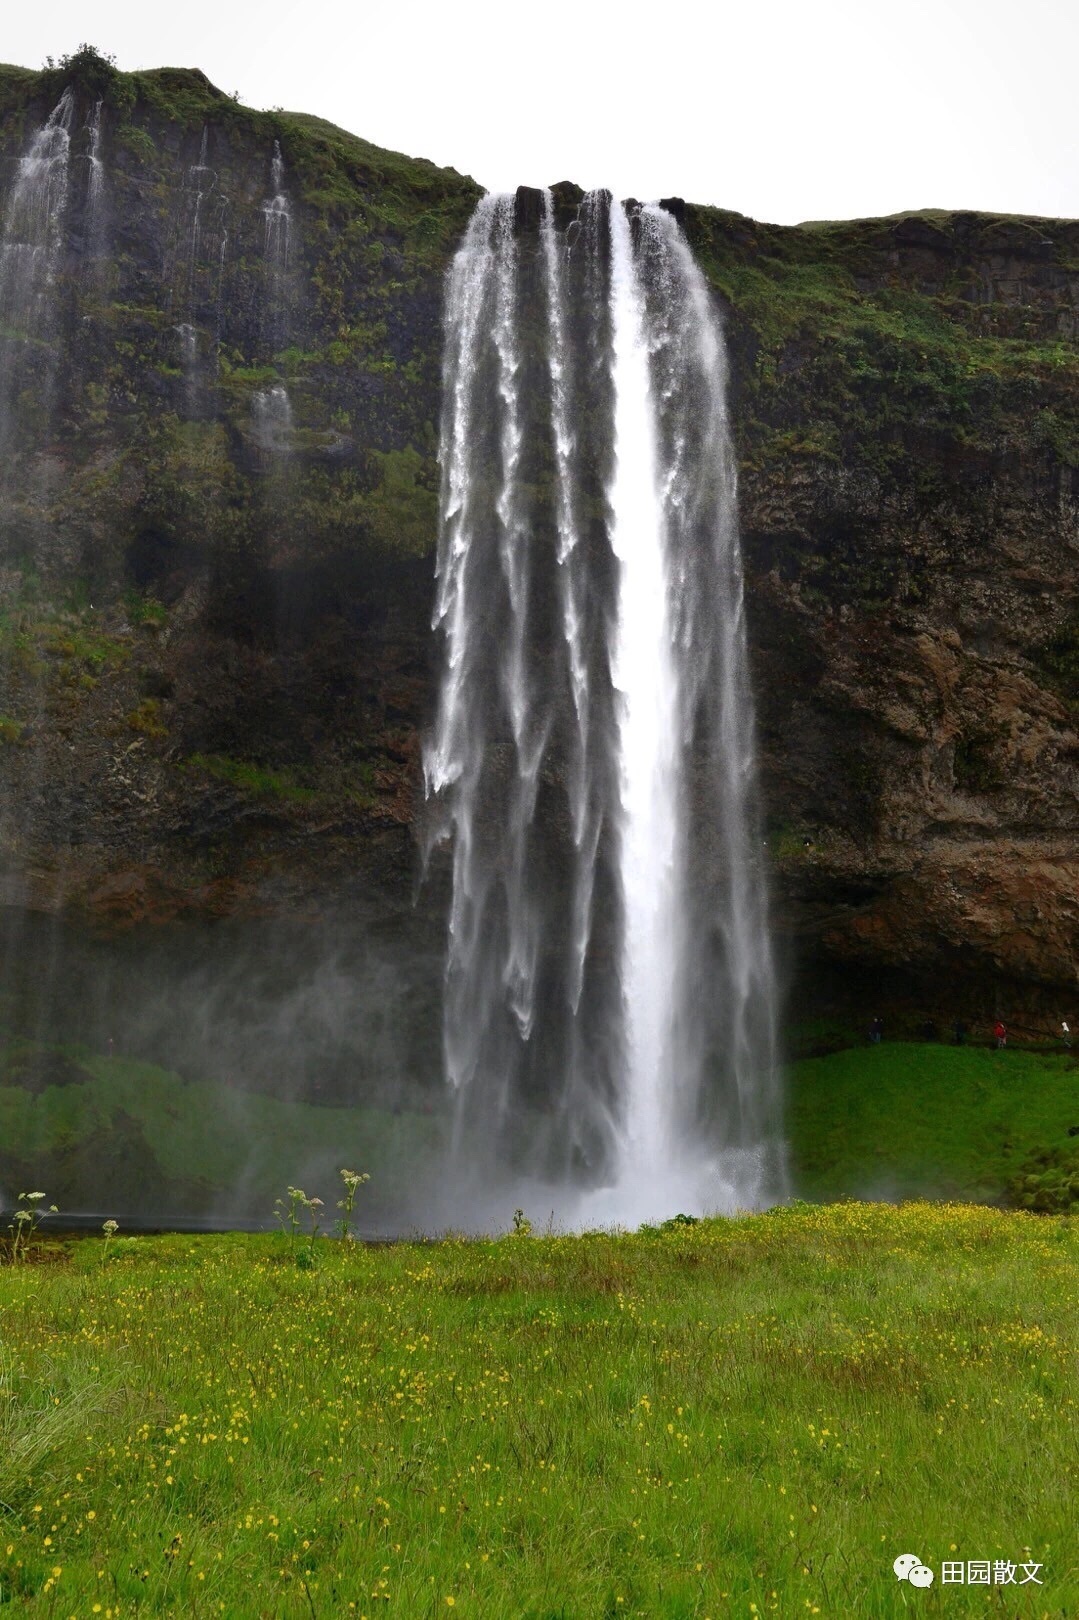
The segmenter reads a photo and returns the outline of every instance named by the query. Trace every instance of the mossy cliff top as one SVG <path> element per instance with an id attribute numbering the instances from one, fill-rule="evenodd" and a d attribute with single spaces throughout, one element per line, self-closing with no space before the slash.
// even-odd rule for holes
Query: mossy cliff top
<path id="1" fill-rule="evenodd" d="M 326 223 L 352 216 L 359 208 L 374 207 L 378 218 L 396 227 L 402 241 L 429 255 L 450 246 L 459 228 L 461 209 L 467 211 L 483 189 L 467 177 L 424 160 L 384 150 L 314 115 L 278 110 L 264 112 L 249 108 L 216 87 L 198 68 L 165 68 L 122 74 L 104 57 L 84 48 L 63 65 L 36 71 L 0 63 L 0 104 L 4 108 L 5 147 L 18 144 L 32 126 L 42 121 L 68 84 L 86 104 L 101 97 L 113 127 L 128 133 L 130 145 L 149 161 L 149 148 L 130 132 L 142 129 L 155 138 L 166 123 L 180 139 L 211 126 L 235 148 L 279 140 L 295 185 L 298 180 L 307 212 Z"/>
<path id="2" fill-rule="evenodd" d="M 767 440 L 767 427 L 790 434 L 783 448 L 901 472 L 915 431 L 934 433 L 955 446 L 996 452 L 1038 451 L 1079 466 L 1079 222 L 930 210 L 883 219 L 782 228 L 763 225 L 718 210 L 689 207 L 685 225 L 703 266 L 733 308 L 732 330 L 743 360 L 738 372 L 743 434 Z M 753 444 L 757 456 L 767 453 L 767 442 Z"/>
<path id="3" fill-rule="evenodd" d="M 36 484 L 31 469 L 46 443 L 67 462 L 61 510 L 18 501 L 4 513 L 10 548 L 62 582 L 75 572 L 101 595 L 131 583 L 146 585 L 166 550 L 220 560 L 346 557 L 377 571 L 403 557 L 428 555 L 434 531 L 442 273 L 480 192 L 473 181 L 427 162 L 383 151 L 313 116 L 246 109 L 191 68 L 121 74 L 95 52 L 86 51 L 38 73 L 0 67 L 0 190 L 7 194 L 28 141 L 69 86 L 76 92 L 63 246 L 48 304 L 39 312 L 37 382 L 10 414 L 11 444 L 26 470 L 23 493 Z M 90 124 L 99 101 L 103 191 L 95 211 L 88 191 Z M 271 212 L 279 188 L 284 210 Z"/>

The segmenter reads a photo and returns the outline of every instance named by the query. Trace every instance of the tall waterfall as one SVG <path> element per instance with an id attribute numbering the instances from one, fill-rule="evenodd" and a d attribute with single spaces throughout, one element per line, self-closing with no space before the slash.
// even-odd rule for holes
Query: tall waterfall
<path id="1" fill-rule="evenodd" d="M 187 247 L 188 264 L 187 300 L 189 316 L 193 321 L 197 313 L 199 292 L 198 283 L 204 226 L 203 206 L 206 199 L 217 186 L 217 174 L 208 164 L 208 127 L 204 126 L 201 134 L 200 151 L 197 163 L 189 165 L 187 172 L 187 186 L 193 194 L 193 201 Z"/>
<path id="2" fill-rule="evenodd" d="M 272 348 L 280 348 L 288 339 L 288 330 L 292 216 L 290 199 L 284 187 L 284 161 L 279 141 L 274 140 L 271 164 L 271 182 L 274 194 L 261 205 L 265 224 L 264 243 L 264 258 L 266 285 L 264 300 L 264 324 L 266 336 Z"/>
<path id="3" fill-rule="evenodd" d="M 48 340 L 54 313 L 53 289 L 62 254 L 64 217 L 68 201 L 68 171 L 75 102 L 73 91 L 67 88 L 41 128 L 32 137 L 18 165 L 6 203 L 0 240 L 0 458 L 0 487 L 11 490 L 10 456 L 15 432 L 15 404 L 22 390 L 30 390 L 40 419 L 44 419 L 49 408 L 54 360 Z"/>
<path id="4" fill-rule="evenodd" d="M 216 341 L 220 331 L 227 237 L 227 200 L 220 190 L 218 171 L 209 163 L 209 125 L 202 126 L 198 158 L 185 168 L 180 211 L 170 249 L 168 307 L 181 315 L 174 328 L 177 339 L 177 355 L 185 380 L 188 413 L 198 417 L 206 408 L 205 391 L 216 371 Z"/>
<path id="5" fill-rule="evenodd" d="M 261 204 L 264 218 L 262 331 L 263 341 L 273 355 L 289 343 L 291 320 L 292 205 L 285 187 L 285 167 L 280 141 L 274 140 L 271 164 L 272 195 Z M 291 403 L 286 385 L 280 381 L 254 397 L 252 436 L 269 467 L 278 466 L 291 447 Z"/>
<path id="6" fill-rule="evenodd" d="M 62 241 L 62 221 L 67 199 L 68 166 L 75 96 L 69 87 L 32 141 L 25 155 L 21 158 L 7 205 L 0 248 L 0 306 L 6 327 L 20 337 L 36 335 L 47 293 L 56 272 Z"/>
<path id="7" fill-rule="evenodd" d="M 507 1189 L 568 1220 L 633 1222 L 669 1214 L 755 1205 L 781 1191 L 783 1177 L 775 1046 L 775 995 L 756 807 L 752 705 L 747 674 L 735 470 L 727 419 L 725 346 L 718 312 L 676 220 L 661 208 L 627 209 L 593 192 L 563 233 L 548 193 L 537 231 L 512 197 L 486 197 L 478 206 L 448 277 L 442 444 L 443 490 L 435 622 L 444 637 L 444 663 L 437 720 L 424 757 L 432 841 L 453 847 L 444 1022 L 445 1063 L 457 1104 L 452 1180 L 464 1213 L 504 1208 Z"/>
<path id="8" fill-rule="evenodd" d="M 99 247 L 97 238 L 100 227 L 100 219 L 104 187 L 104 165 L 100 156 L 101 136 L 102 100 L 98 99 L 94 104 L 88 129 L 89 141 L 87 156 L 89 171 L 87 190 L 85 234 L 91 251 L 97 251 Z"/>

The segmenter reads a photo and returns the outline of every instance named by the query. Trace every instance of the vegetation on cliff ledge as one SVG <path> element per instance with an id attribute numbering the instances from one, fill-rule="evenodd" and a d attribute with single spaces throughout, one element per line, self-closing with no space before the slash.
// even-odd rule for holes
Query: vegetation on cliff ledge
<path id="1" fill-rule="evenodd" d="M 1079 227 L 1070 222 L 927 211 L 888 219 L 785 228 L 762 225 L 715 209 L 689 208 L 686 227 L 701 262 L 731 306 L 732 336 L 745 357 L 736 379 L 739 400 L 738 431 L 753 464 L 762 468 L 782 454 L 841 461 L 849 475 L 862 466 L 896 480 L 914 474 L 910 452 L 919 444 L 1004 455 L 1027 454 L 1079 467 L 1079 316 L 1066 285 L 1079 263 Z"/>
<path id="2" fill-rule="evenodd" d="M 95 528 L 98 572 L 123 571 L 125 549 L 156 529 L 252 555 L 275 522 L 263 495 L 275 464 L 260 442 L 258 411 L 266 390 L 284 381 L 291 396 L 291 426 L 274 448 L 286 457 L 287 498 L 308 554 L 363 550 L 373 557 L 430 551 L 434 534 L 442 272 L 481 190 L 473 181 L 427 162 L 386 152 L 314 116 L 246 109 L 194 69 L 167 68 L 126 74 L 90 46 L 39 72 L 0 67 L 1 159 L 15 160 L 64 87 L 72 85 L 80 102 L 103 98 L 102 146 L 107 204 L 104 276 L 88 276 L 79 261 L 63 265 L 57 298 L 71 297 L 80 317 L 77 348 L 57 331 L 57 429 L 71 468 L 62 511 L 49 514 L 73 533 Z M 291 217 L 288 259 L 273 287 L 266 281 L 264 212 L 275 142 L 283 157 Z M 42 425 L 33 423 L 21 449 L 31 456 Z M 280 480 L 271 504 L 283 526 Z"/>

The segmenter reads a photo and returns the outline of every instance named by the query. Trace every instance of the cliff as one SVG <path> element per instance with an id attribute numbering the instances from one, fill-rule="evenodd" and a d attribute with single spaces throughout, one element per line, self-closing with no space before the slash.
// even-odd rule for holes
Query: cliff
<path id="1" fill-rule="evenodd" d="M 1079 691 L 1079 223 L 931 213 L 779 232 L 690 209 L 687 226 L 718 288 L 729 298 L 736 359 L 734 411 L 743 445 L 742 506 L 772 849 L 782 899 L 798 943 L 792 958 L 812 997 L 810 965 L 836 965 L 856 996 L 969 1017 L 1022 1008 L 1032 1028 L 1055 1030 L 1054 1012 L 1079 1000 L 1079 857 L 1076 852 Z"/>
<path id="2" fill-rule="evenodd" d="M 38 408 L 13 411 L 17 476 L 4 489 L 11 662 L 8 808 L 26 867 L 67 846 L 78 822 L 78 852 L 47 899 L 121 924 L 146 910 L 233 909 L 261 845 L 379 829 L 409 822 L 416 730 L 423 712 L 431 548 L 436 508 L 442 270 L 479 192 L 472 182 L 370 147 L 312 118 L 249 113 L 191 70 L 111 77 L 102 114 L 103 209 L 95 244 L 84 226 L 79 168 L 93 96 L 80 95 L 70 158 L 69 202 L 34 391 Z M 8 186 L 29 132 L 49 114 L 61 81 L 5 70 L 1 172 Z M 269 253 L 275 143 L 284 163 L 289 239 L 275 261 Z M 22 723 L 31 688 L 45 707 L 30 729 Z M 309 877 L 327 876 L 321 852 Z"/>
<path id="3" fill-rule="evenodd" d="M 437 1005 L 445 895 L 437 872 L 416 901 L 419 737 L 432 709 L 434 651 L 429 629 L 436 501 L 442 275 L 481 189 L 466 177 L 377 149 L 311 116 L 245 110 L 191 69 L 120 75 L 91 58 L 62 73 L 0 68 L 0 207 L 10 202 L 19 158 L 69 82 L 76 93 L 62 240 L 30 367 L 5 394 L 0 732 L 0 824 L 9 962 L 7 1014 L 18 1027 L 45 1027 L 43 964 L 63 963 L 71 1028 L 105 1039 L 103 1000 L 126 999 L 123 1040 L 154 1052 L 164 1029 L 174 1062 L 320 1087 L 438 1073 Z M 1038 1018 L 1079 1007 L 1079 768 L 1079 223 L 928 212 L 875 221 L 782 228 L 672 201 L 727 313 L 755 684 L 776 906 L 796 1007 L 991 1012 L 1002 997 Z M 378 1008 L 342 1012 L 359 974 L 377 989 Z M 212 985 L 214 1027 L 190 1027 Z"/>

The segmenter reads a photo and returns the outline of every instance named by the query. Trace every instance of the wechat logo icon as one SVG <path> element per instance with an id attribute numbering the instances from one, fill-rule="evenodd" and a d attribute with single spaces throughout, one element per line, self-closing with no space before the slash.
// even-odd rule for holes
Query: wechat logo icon
<path id="1" fill-rule="evenodd" d="M 893 1569 L 898 1580 L 907 1581 L 913 1586 L 926 1588 L 932 1585 L 934 1577 L 932 1570 L 923 1564 L 918 1556 L 909 1553 L 900 1555 L 894 1560 Z"/>

